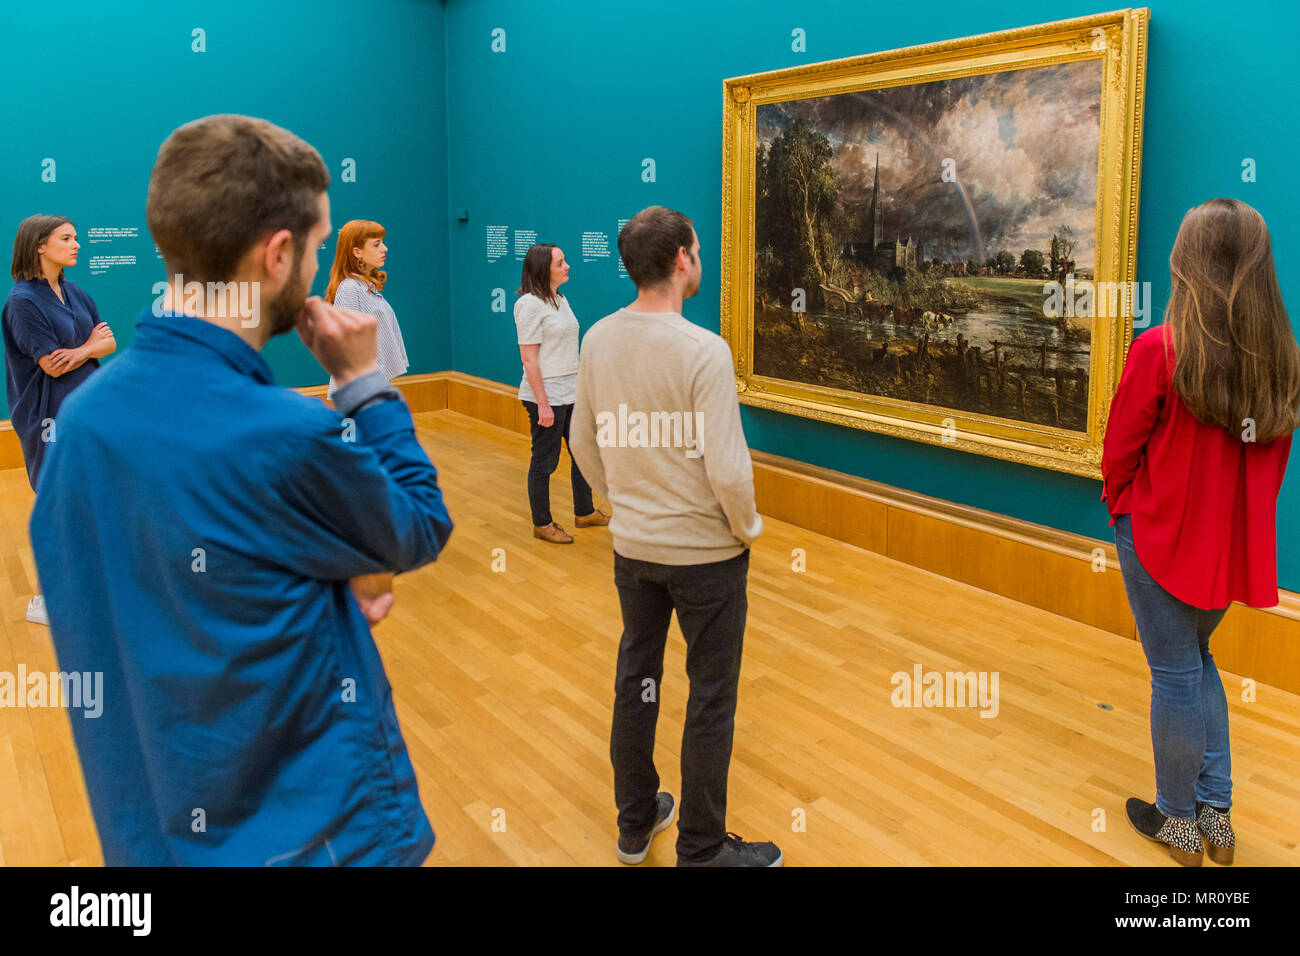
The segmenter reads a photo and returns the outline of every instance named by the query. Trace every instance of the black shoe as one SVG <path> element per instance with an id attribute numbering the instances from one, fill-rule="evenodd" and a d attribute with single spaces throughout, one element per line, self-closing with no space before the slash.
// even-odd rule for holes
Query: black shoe
<path id="1" fill-rule="evenodd" d="M 1126 804 L 1126 816 L 1133 829 L 1145 838 L 1168 846 L 1171 857 L 1184 866 L 1201 866 L 1204 849 L 1200 832 L 1194 818 L 1178 818 L 1166 817 L 1155 805 L 1130 797 Z"/>
<path id="2" fill-rule="evenodd" d="M 657 813 L 655 825 L 649 835 L 639 841 L 633 841 L 620 834 L 617 846 L 618 859 L 625 864 L 639 864 L 646 858 L 654 836 L 669 827 L 675 818 L 677 806 L 675 799 L 669 792 L 659 792 L 656 797 Z"/>
<path id="3" fill-rule="evenodd" d="M 734 833 L 727 832 L 722 849 L 709 861 L 696 863 L 684 861 L 679 857 L 677 865 L 683 867 L 691 866 L 714 867 L 781 867 L 783 863 L 783 854 L 775 844 L 770 842 L 746 842 Z"/>
<path id="4" fill-rule="evenodd" d="M 1206 852 L 1211 860 L 1221 865 L 1231 865 L 1234 857 L 1235 836 L 1230 820 L 1230 811 L 1197 801 L 1197 823 L 1204 840 Z"/>

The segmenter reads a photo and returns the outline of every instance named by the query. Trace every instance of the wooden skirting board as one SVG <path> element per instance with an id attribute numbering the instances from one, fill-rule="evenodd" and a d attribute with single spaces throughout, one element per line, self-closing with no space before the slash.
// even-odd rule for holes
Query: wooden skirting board
<path id="1" fill-rule="evenodd" d="M 956 580 L 1131 638 L 1137 637 L 1112 543 L 1054 529 L 758 451 L 752 451 L 756 498 L 760 513 Z M 1266 685 L 1300 694 L 1300 594 L 1282 589 L 1278 607 L 1258 610 L 1235 603 L 1215 632 L 1214 655 L 1224 669 Z M 448 409 L 527 436 L 529 419 L 517 397 L 517 387 L 456 372 L 408 375 L 395 380 L 414 412 Z M 21 448 L 8 420 L 0 423 L 0 468 L 23 467 Z M 326 386 L 299 389 L 324 400 Z"/>

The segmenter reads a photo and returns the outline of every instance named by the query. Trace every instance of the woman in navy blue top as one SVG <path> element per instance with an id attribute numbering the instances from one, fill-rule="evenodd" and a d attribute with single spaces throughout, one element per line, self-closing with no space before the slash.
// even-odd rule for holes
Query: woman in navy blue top
<path id="1" fill-rule="evenodd" d="M 80 287 L 64 279 L 64 268 L 76 265 L 79 249 L 75 226 L 65 216 L 35 215 L 21 222 L 15 238 L 11 273 L 16 284 L 9 293 L 2 315 L 8 402 L 12 427 L 20 439 L 31 486 L 35 489 L 48 442 L 56 439 L 54 422 L 63 400 L 99 367 L 98 359 L 115 351 L 113 332 L 101 321 L 95 304 Z M 31 622 L 48 624 L 42 595 L 33 596 L 26 616 Z"/>

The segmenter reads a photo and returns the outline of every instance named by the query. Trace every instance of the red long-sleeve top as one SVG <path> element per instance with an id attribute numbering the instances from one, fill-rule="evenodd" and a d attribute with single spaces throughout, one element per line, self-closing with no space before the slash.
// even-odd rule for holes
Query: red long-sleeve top
<path id="1" fill-rule="evenodd" d="M 1276 505 L 1292 441 L 1291 434 L 1266 442 L 1244 441 L 1241 432 L 1232 433 L 1194 418 L 1173 387 L 1174 352 L 1165 326 L 1158 326 L 1134 338 L 1110 409 L 1101 465 L 1104 486 L 1102 496 L 1112 517 L 1129 512 L 1135 549 L 1144 568 L 1162 586 L 1181 601 L 1203 609 L 1222 608 L 1234 600 L 1255 607 L 1274 607 L 1279 601 L 1276 572 Z"/>

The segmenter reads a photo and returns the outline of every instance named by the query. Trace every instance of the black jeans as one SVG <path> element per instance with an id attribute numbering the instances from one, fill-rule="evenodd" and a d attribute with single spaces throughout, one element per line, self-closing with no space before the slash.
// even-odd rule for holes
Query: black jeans
<path id="1" fill-rule="evenodd" d="M 528 478 L 528 492 L 534 527 L 544 527 L 552 522 L 549 494 L 549 479 L 558 466 L 562 440 L 568 443 L 573 405 L 552 406 L 555 418 L 552 426 L 544 427 L 539 424 L 538 405 L 534 402 L 522 401 L 529 414 L 531 427 L 532 452 Z M 590 515 L 594 510 L 591 487 L 583 477 L 577 464 L 574 460 L 571 467 L 571 479 L 575 516 Z"/>
<path id="2" fill-rule="evenodd" d="M 653 757 L 665 648 L 671 615 L 675 609 L 687 646 L 686 665 L 689 693 L 681 750 L 682 790 L 676 852 L 682 861 L 701 862 L 711 858 L 721 849 L 726 831 L 726 797 L 746 614 L 749 549 L 729 560 L 705 564 L 674 566 L 629 559 L 615 553 L 615 574 L 624 625 L 618 656 L 611 747 L 619 832 L 637 840 L 654 828 L 659 780 Z"/>

